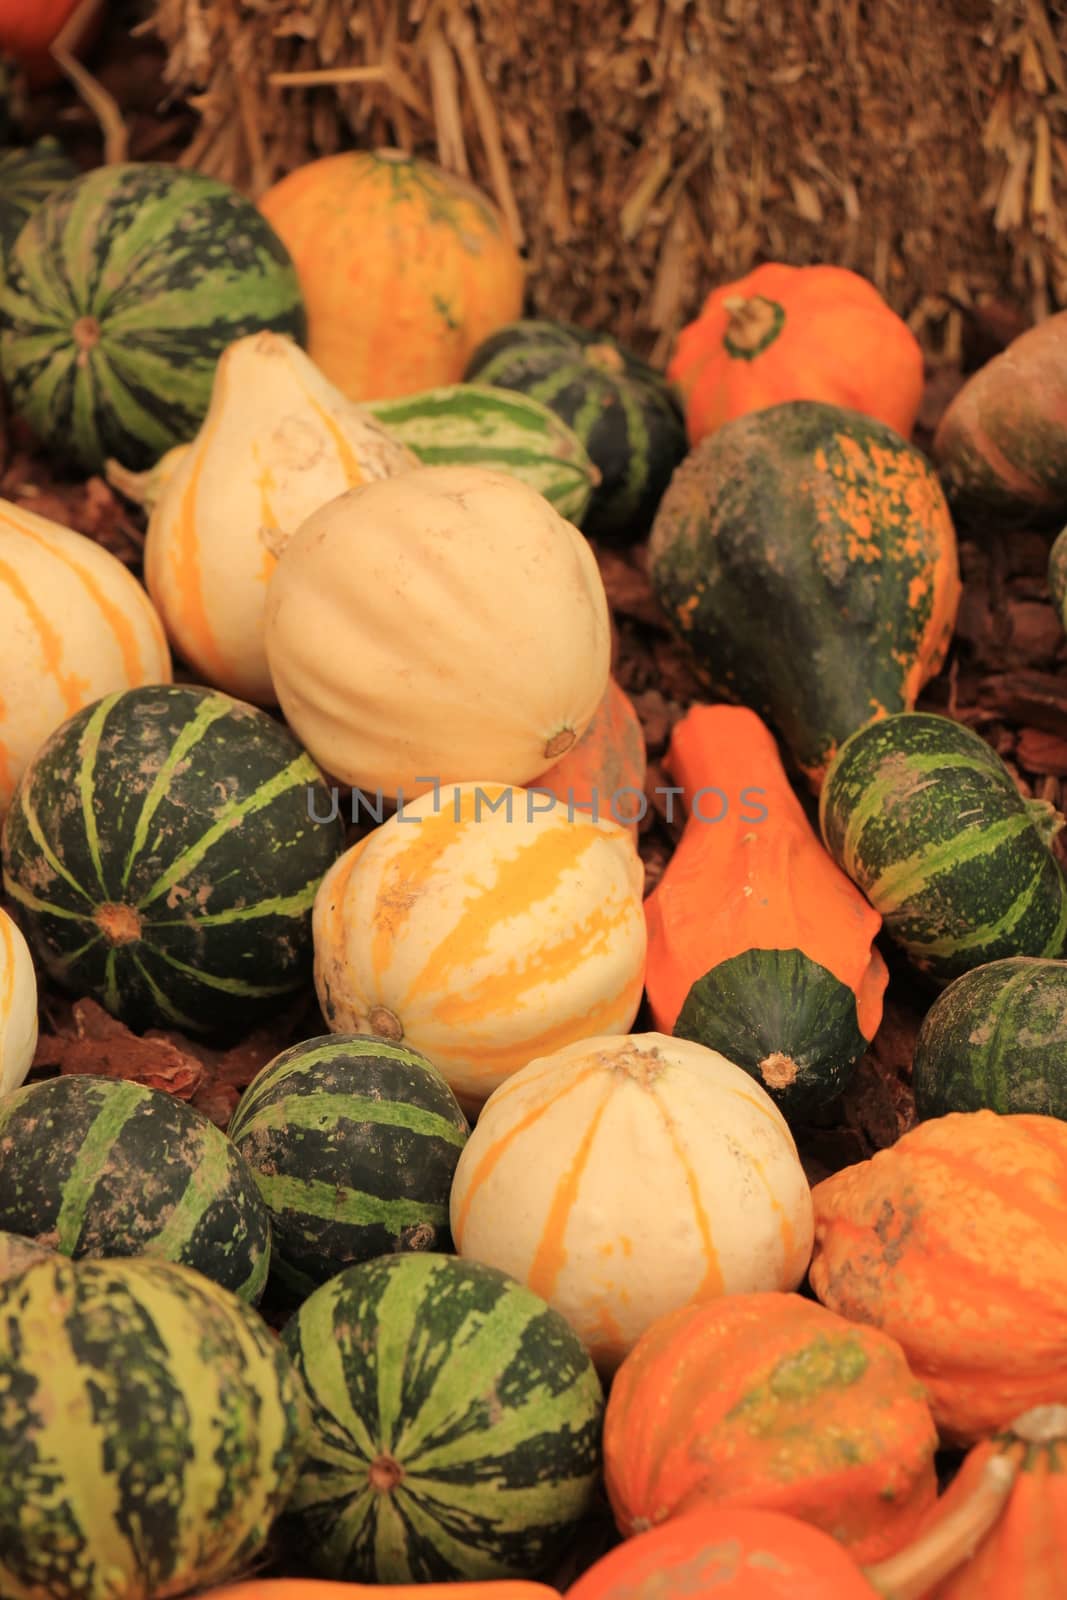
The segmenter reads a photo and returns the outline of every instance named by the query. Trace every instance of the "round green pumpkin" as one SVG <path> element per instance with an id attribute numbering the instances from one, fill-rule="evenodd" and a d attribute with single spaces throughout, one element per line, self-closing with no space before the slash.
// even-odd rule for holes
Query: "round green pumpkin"
<path id="1" fill-rule="evenodd" d="M 0 149 L 0 262 L 4 259 L 14 244 L 27 219 L 46 198 L 75 179 L 79 171 L 54 138 L 43 138 L 31 147 Z"/>
<path id="2" fill-rule="evenodd" d="M 252 202 L 225 183 L 169 164 L 116 163 L 94 169 L 45 199 L 23 228 L 8 259 L 8 281 L 0 297 L 0 371 L 15 411 L 56 459 L 88 472 L 98 472 L 112 455 L 128 468 L 148 467 L 169 449 L 194 437 L 209 407 L 215 365 L 226 346 L 265 327 L 304 342 L 307 319 L 295 269 L 280 239 Z"/>
<path id="3" fill-rule="evenodd" d="M 986 1109 L 1002 1114 L 1036 1114 L 1067 1119 L 1067 961 L 1029 957 L 1010 957 L 984 964 L 960 976 L 940 994 L 923 1021 L 916 1041 L 913 1064 L 913 1088 L 917 1115 L 922 1119 Z"/>
<path id="4" fill-rule="evenodd" d="M 311 980 L 311 909 L 319 881 L 344 847 L 344 824 L 332 811 L 322 774 L 288 731 L 264 712 L 221 693 L 193 686 L 152 685 L 111 694 L 78 712 L 51 735 L 23 772 L 3 824 L 3 884 L 38 962 L 55 981 L 76 994 L 91 996 L 132 1028 L 173 1027 L 194 1035 L 232 1038 L 279 1008 Z"/>

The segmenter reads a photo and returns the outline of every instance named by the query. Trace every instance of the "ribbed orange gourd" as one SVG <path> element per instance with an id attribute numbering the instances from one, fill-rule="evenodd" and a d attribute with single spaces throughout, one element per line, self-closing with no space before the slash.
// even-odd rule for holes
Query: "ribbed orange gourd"
<path id="1" fill-rule="evenodd" d="M 882 918 L 830 857 L 789 783 L 772 734 L 753 710 L 726 704 L 694 706 L 674 729 L 665 766 L 682 791 L 689 814 L 684 833 L 645 907 L 649 933 L 646 987 L 655 1027 L 718 1050 L 751 1073 L 788 1115 L 802 1113 L 839 1093 L 879 1026 L 889 973 L 874 943 Z"/>
<path id="2" fill-rule="evenodd" d="M 698 317 L 680 332 L 666 374 L 683 396 L 688 437 L 693 445 L 732 418 L 787 401 L 815 399 L 877 417 L 907 439 L 914 427 L 924 384 L 923 357 L 917 339 L 870 281 L 846 269 L 827 265 L 799 267 L 767 262 L 742 279 L 711 291 Z"/>
<path id="3" fill-rule="evenodd" d="M 788 1513 L 821 1528 L 848 1548 L 857 1561 L 880 1560 L 909 1542 L 937 1494 L 934 1456 L 938 1437 L 923 1390 L 912 1375 L 899 1344 L 877 1330 L 851 1322 L 794 1293 L 756 1293 L 695 1301 L 651 1325 L 619 1369 L 609 1395 L 604 1432 L 605 1484 L 619 1528 L 625 1536 L 660 1523 L 706 1500 L 725 1507 L 752 1507 Z"/>
<path id="4" fill-rule="evenodd" d="M 925 1385 L 944 1442 L 964 1446 L 1005 1425 L 1033 1405 L 1067 1402 L 1067 1122 L 1040 1115 L 1000 1115 L 986 1110 L 948 1115 L 921 1123 L 890 1147 L 827 1178 L 813 1189 L 817 1233 L 809 1280 L 820 1301 L 851 1320 L 876 1325 L 899 1340 L 914 1374 Z"/>
<path id="5" fill-rule="evenodd" d="M 645 807 L 644 789 L 647 770 L 647 758 L 643 728 L 633 704 L 613 678 L 587 730 L 573 747 L 553 766 L 526 787 L 550 791 L 564 808 L 607 818 L 628 827 L 636 842 L 639 822 Z"/>
<path id="6" fill-rule="evenodd" d="M 397 150 L 346 151 L 311 162 L 283 178 L 263 195 L 258 205 L 284 243 L 295 264 L 307 308 L 309 355 L 322 372 L 353 401 L 385 399 L 459 382 L 477 344 L 521 313 L 525 271 L 502 214 L 483 194 L 465 179 Z"/>

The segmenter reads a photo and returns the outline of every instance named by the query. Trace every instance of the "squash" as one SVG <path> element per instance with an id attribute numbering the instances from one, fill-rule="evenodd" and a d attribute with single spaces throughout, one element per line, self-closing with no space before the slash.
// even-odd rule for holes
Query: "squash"
<path id="1" fill-rule="evenodd" d="M 1022 333 L 968 379 L 945 410 L 930 448 L 954 513 L 977 527 L 1021 520 L 1045 526 L 1061 525 L 1067 515 L 1067 376 L 1067 311 L 1061 311 Z"/>
<path id="2" fill-rule="evenodd" d="M 310 162 L 280 180 L 259 199 L 259 207 L 284 242 L 295 262 L 308 312 L 308 352 L 326 377 L 354 401 L 369 401 L 416 393 L 459 382 L 469 355 L 483 338 L 521 313 L 526 271 L 500 210 L 466 179 L 396 149 L 342 152 Z"/>
<path id="3" fill-rule="evenodd" d="M 1058 532 L 1049 549 L 1047 572 L 1047 581 L 1051 599 L 1062 626 L 1067 630 L 1067 526 Z"/>
<path id="4" fill-rule="evenodd" d="M 694 1297 L 795 1288 L 804 1276 L 812 1244 L 811 1194 L 789 1128 L 769 1097 L 738 1066 L 699 1044 L 652 1032 L 613 1038 L 589 1036 L 532 1061 L 489 1097 L 456 1167 L 451 1199 L 452 1236 L 461 1255 L 494 1265 L 520 1279 L 566 1316 L 606 1375 L 612 1373 L 650 1325 Z"/>
<path id="5" fill-rule="evenodd" d="M 698 316 L 680 331 L 666 373 L 684 397 L 688 438 L 693 445 L 733 418 L 786 401 L 809 399 L 840 405 L 878 419 L 908 438 L 914 426 L 923 392 L 924 366 L 920 344 L 905 322 L 893 312 L 875 286 L 857 273 L 834 265 L 793 266 L 770 261 L 739 280 L 719 286 L 708 295 Z"/>
<path id="6" fill-rule="evenodd" d="M 841 1091 L 880 1025 L 888 971 L 874 943 L 882 920 L 831 858 L 816 835 L 785 774 L 773 736 L 753 711 L 729 705 L 696 705 L 674 728 L 665 766 L 681 787 L 689 815 L 683 835 L 645 907 L 649 933 L 646 987 L 655 1028 L 718 1049 L 756 1078 L 788 1117 L 804 1114 Z"/>
<path id="7" fill-rule="evenodd" d="M 68 49 L 75 51 L 89 44 L 98 32 L 104 9 L 104 0 L 40 0 L 4 0 L 0 7 L 0 55 L 9 57 L 22 66 L 30 89 L 40 89 L 58 80 L 61 74 L 59 65 L 51 54 L 52 47 L 62 39 Z"/>
<path id="8" fill-rule="evenodd" d="M 7 912 L 0 908 L 0 1098 L 24 1084 L 33 1061 L 38 1039 L 38 996 L 35 970 L 29 948 L 18 926 Z"/>
<path id="9" fill-rule="evenodd" d="M 980 965 L 957 978 L 940 994 L 924 1018 L 915 1041 L 911 1083 L 919 1119 L 988 1108 L 1001 1114 L 1032 1113 L 1067 1118 L 1067 961 L 1024 957 L 1010 957 Z"/>
<path id="10" fill-rule="evenodd" d="M 946 657 L 961 591 L 954 528 L 936 476 L 923 455 L 883 423 L 836 406 L 794 400 L 732 420 L 697 445 L 675 473 L 659 508 L 649 541 L 649 569 L 654 591 L 702 677 L 721 697 L 748 705 L 776 730 L 815 789 L 841 741 L 872 718 L 909 708 Z"/>
<path id="11" fill-rule="evenodd" d="M 171 681 L 172 669 L 163 627 L 144 589 L 118 559 L 93 540 L 5 500 L 0 500 L 0 820 L 9 805 L 17 782 L 27 763 L 55 728 L 84 707 L 109 692 Z"/>
<path id="12" fill-rule="evenodd" d="M 56 138 L 45 136 L 27 148 L 0 149 L 0 266 L 7 251 L 11 249 L 26 220 L 47 196 L 71 181 L 78 175 L 78 169 L 63 151 Z"/>
<path id="13" fill-rule="evenodd" d="M 1025 800 L 1005 763 L 979 734 L 948 716 L 907 711 L 862 727 L 843 744 L 827 774 L 820 798 L 820 826 L 828 851 L 883 917 L 885 929 L 915 966 L 941 985 L 984 963 L 1011 956 L 1060 957 L 1067 941 L 1067 879 L 1050 847 L 1064 820 L 1047 800 Z"/>
<path id="14" fill-rule="evenodd" d="M 263 622 L 268 581 L 286 541 L 309 514 L 351 487 L 416 468 L 418 458 L 330 384 L 293 340 L 266 330 L 235 341 L 223 352 L 216 369 L 209 410 L 193 442 L 169 472 L 166 455 L 156 469 L 162 481 L 149 519 L 145 550 L 145 580 L 174 648 L 203 682 L 264 707 L 275 701 L 263 641 Z"/>
<path id="15" fill-rule="evenodd" d="M 264 638 L 270 672 L 285 718 L 326 771 L 355 788 L 409 800 L 439 783 L 492 781 L 524 785 L 570 749 L 587 729 L 606 691 L 610 667 L 610 625 L 607 598 L 595 558 L 584 537 L 533 489 L 501 471 L 452 464 L 427 467 L 351 490 L 310 515 L 283 550 L 268 587 Z"/>
<path id="16" fill-rule="evenodd" d="M 851 1320 L 873 1324 L 898 1340 L 915 1375 L 927 1389 L 934 1418 L 945 1443 L 967 1446 L 1037 1403 L 1067 1403 L 1067 1123 L 1038 1115 L 1001 1115 L 985 1110 L 947 1115 L 921 1123 L 888 1148 L 823 1180 L 814 1190 L 815 1241 L 809 1281 L 820 1302 Z"/>
<path id="17" fill-rule="evenodd" d="M 0 1230 L 0 1285 L 24 1271 L 30 1266 L 54 1256 L 55 1252 L 33 1240 L 17 1234 Z"/>
<path id="18" fill-rule="evenodd" d="M 454 1581 L 440 1584 L 424 1583 L 406 1585 L 362 1584 L 327 1579 L 307 1578 L 255 1578 L 191 1596 L 188 1600 L 559 1600 L 559 1591 L 545 1584 L 521 1580 Z"/>
<path id="19" fill-rule="evenodd" d="M 527 786 L 529 790 L 551 792 L 563 807 L 586 811 L 594 817 L 605 816 L 628 828 L 636 844 L 640 821 L 648 807 L 645 792 L 647 760 L 643 727 L 633 704 L 613 677 L 595 715 L 580 739 L 561 759 Z"/>
<path id="20" fill-rule="evenodd" d="M 374 1034 L 420 1051 L 444 1074 L 465 1111 L 476 1110 L 495 1088 L 532 1058 L 593 1033 L 626 1033 L 637 1014 L 643 986 L 646 939 L 641 903 L 644 867 L 626 831 L 608 820 L 595 821 L 556 805 L 546 812 L 543 798 L 497 784 L 466 784 L 422 796 L 341 856 L 320 884 L 313 912 L 316 990 L 331 1032 Z"/>
<path id="21" fill-rule="evenodd" d="M 788 1512 L 821 1528 L 847 1547 L 857 1561 L 879 1560 L 910 1541 L 938 1492 L 934 1460 L 939 1438 L 928 1406 L 897 1342 L 876 1329 L 849 1321 L 796 1294 L 754 1293 L 694 1301 L 651 1325 L 619 1368 L 611 1387 L 605 1419 L 604 1446 L 606 1488 L 618 1526 L 625 1537 L 663 1522 L 700 1501 Z"/>

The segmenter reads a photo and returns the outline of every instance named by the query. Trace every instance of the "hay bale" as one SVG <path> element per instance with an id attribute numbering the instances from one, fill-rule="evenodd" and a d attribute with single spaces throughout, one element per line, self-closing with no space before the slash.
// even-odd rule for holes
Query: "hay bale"
<path id="1" fill-rule="evenodd" d="M 958 355 L 963 312 L 983 296 L 1025 297 L 1037 317 L 1067 302 L 1067 247 L 1060 207 L 1067 178 L 1067 19 L 1044 0 L 706 0 L 309 0 L 149 0 L 149 23 L 168 47 L 167 77 L 175 95 L 190 100 L 202 120 L 184 161 L 255 194 L 303 160 L 341 148 L 394 144 L 468 174 L 496 197 L 529 257 L 534 308 L 541 314 L 606 327 L 658 361 L 711 286 L 764 260 L 839 262 L 866 274 L 910 321 L 934 359 Z"/>

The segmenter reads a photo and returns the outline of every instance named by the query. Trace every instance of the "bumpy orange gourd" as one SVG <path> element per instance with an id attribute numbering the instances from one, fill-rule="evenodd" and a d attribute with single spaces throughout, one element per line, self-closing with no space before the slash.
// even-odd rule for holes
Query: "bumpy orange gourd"
<path id="1" fill-rule="evenodd" d="M 298 273 L 308 313 L 308 354 L 325 375 L 353 401 L 385 399 L 459 382 L 474 348 L 492 332 L 521 316 L 525 269 L 499 210 L 468 181 L 398 150 L 346 151 L 311 162 L 282 179 L 263 195 L 258 205 L 287 247 Z"/>
<path id="2" fill-rule="evenodd" d="M 909 1370 L 901 1346 L 877 1330 L 855 1324 L 796 1294 L 758 1293 L 695 1301 L 651 1325 L 618 1370 L 609 1396 L 604 1431 L 605 1484 L 619 1528 L 625 1535 L 662 1522 L 704 1500 L 726 1507 L 755 1507 L 794 1515 L 830 1533 L 859 1561 L 881 1560 L 911 1539 L 936 1495 L 937 1432 L 922 1389 Z"/>
<path id="3" fill-rule="evenodd" d="M 513 1580 L 458 1582 L 403 1585 L 367 1585 L 322 1579 L 302 1578 L 261 1579 L 257 1578 L 208 1591 L 189 1600 L 558 1600 L 558 1591 L 550 1586 L 532 1581 Z"/>
<path id="4" fill-rule="evenodd" d="M 602 701 L 586 731 L 568 753 L 526 787 L 550 791 L 564 808 L 606 817 L 628 827 L 636 842 L 639 822 L 647 803 L 643 797 L 648 764 L 643 728 L 633 704 L 617 682 L 611 679 Z"/>
<path id="5" fill-rule="evenodd" d="M 809 1280 L 820 1301 L 849 1319 L 878 1326 L 898 1340 L 916 1377 L 924 1384 L 943 1440 L 968 1445 L 1038 1404 L 1067 1402 L 1067 1122 L 1040 1115 L 1003 1115 L 984 1110 L 927 1120 L 870 1159 L 833 1174 L 813 1189 L 817 1233 Z"/>
<path id="6" fill-rule="evenodd" d="M 666 373 L 683 395 L 689 441 L 694 444 L 732 418 L 782 402 L 801 399 L 823 401 L 876 417 L 907 438 L 913 429 L 923 391 L 923 357 L 917 339 L 868 280 L 846 269 L 824 265 L 797 267 L 768 262 L 736 282 L 721 286 L 709 295 L 698 317 L 681 331 Z"/>

